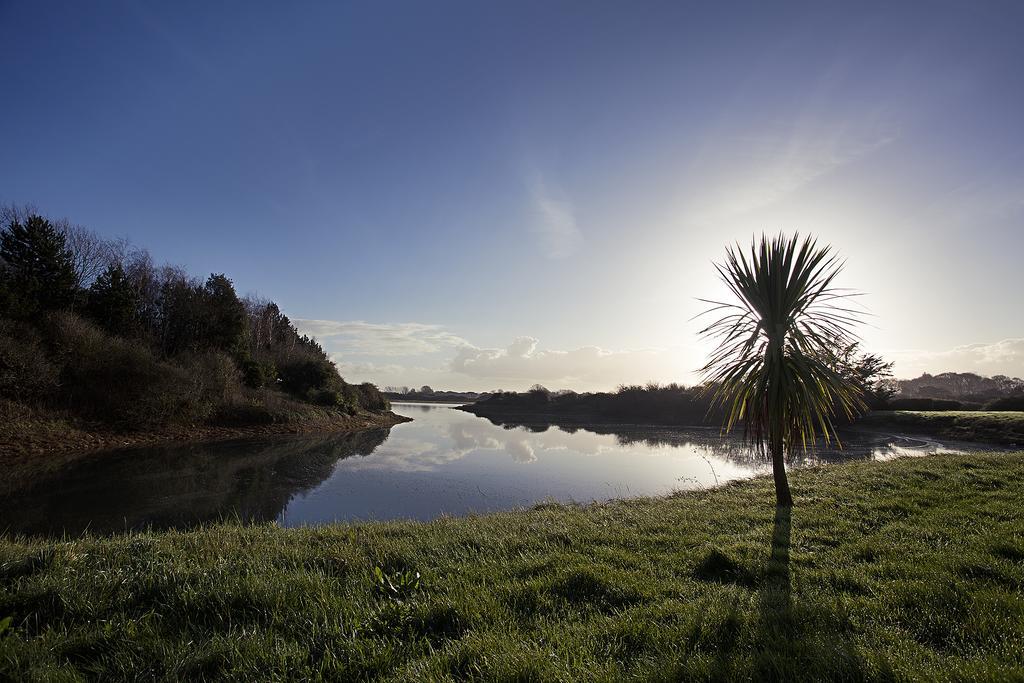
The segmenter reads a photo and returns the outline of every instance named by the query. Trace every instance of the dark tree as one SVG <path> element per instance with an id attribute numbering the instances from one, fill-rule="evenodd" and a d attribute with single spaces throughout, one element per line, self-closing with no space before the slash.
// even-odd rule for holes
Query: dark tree
<path id="1" fill-rule="evenodd" d="M 897 384 L 892 375 L 893 362 L 887 362 L 878 354 L 862 353 L 858 341 L 848 345 L 838 352 L 832 361 L 837 369 L 859 390 L 863 401 L 869 409 L 878 410 L 886 408 L 888 400 L 896 393 Z"/>
<path id="2" fill-rule="evenodd" d="M 80 286 L 85 287 L 91 284 L 109 265 L 118 262 L 117 252 L 124 247 L 123 243 L 111 242 L 102 238 L 92 231 L 80 225 L 73 224 L 64 218 L 54 222 L 54 227 L 65 236 L 65 244 L 72 257 L 72 263 Z"/>
<path id="3" fill-rule="evenodd" d="M 230 279 L 223 274 L 211 274 L 204 287 L 205 330 L 206 335 L 205 344 L 216 349 L 230 352 L 237 351 L 241 346 L 247 325 L 245 306 L 238 297 Z"/>
<path id="4" fill-rule="evenodd" d="M 539 383 L 533 385 L 529 390 L 528 395 L 533 403 L 548 403 L 551 399 L 551 391 Z"/>
<path id="5" fill-rule="evenodd" d="M 78 291 L 78 282 L 71 253 L 66 246 L 65 235 L 54 227 L 49 221 L 32 213 L 23 220 L 13 219 L 0 234 L 0 307 L 13 317 L 28 318 L 42 310 L 67 309 L 72 307 Z"/>
<path id="6" fill-rule="evenodd" d="M 286 364 L 279 369 L 280 378 L 284 389 L 299 396 L 306 396 L 312 391 L 329 388 L 336 384 L 340 385 L 341 381 L 336 369 L 330 361 L 324 359 L 309 357 Z"/>
<path id="7" fill-rule="evenodd" d="M 88 289 L 86 307 L 86 313 L 102 327 L 112 334 L 120 336 L 133 336 L 139 330 L 139 298 L 137 290 L 122 267 L 118 265 L 111 265 L 99 274 Z"/>
<path id="8" fill-rule="evenodd" d="M 202 313 L 202 304 L 203 290 L 184 277 L 172 277 L 165 280 L 160 288 L 158 322 L 158 335 L 160 342 L 160 349 L 163 355 L 170 356 L 186 351 L 194 351 L 202 347 L 204 321 Z"/>

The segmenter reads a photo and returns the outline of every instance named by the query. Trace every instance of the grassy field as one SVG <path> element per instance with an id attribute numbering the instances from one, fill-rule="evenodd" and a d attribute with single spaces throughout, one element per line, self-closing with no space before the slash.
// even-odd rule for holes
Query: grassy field
<path id="1" fill-rule="evenodd" d="M 858 425 L 871 429 L 889 429 L 923 433 L 950 440 L 975 441 L 1018 447 L 1024 446 L 1024 411 L 873 411 L 859 420 Z"/>
<path id="2" fill-rule="evenodd" d="M 302 530 L 224 525 L 188 532 L 53 541 L 0 539 L 0 619 L 11 618 L 0 638 L 0 680 L 161 679 L 510 680 L 1023 680 L 1024 671 L 1024 452 L 931 457 L 803 470 L 792 475 L 797 503 L 791 514 L 775 511 L 770 479 L 757 479 L 703 492 L 590 506 L 544 506 L 525 511 L 427 523 L 380 523 Z"/>

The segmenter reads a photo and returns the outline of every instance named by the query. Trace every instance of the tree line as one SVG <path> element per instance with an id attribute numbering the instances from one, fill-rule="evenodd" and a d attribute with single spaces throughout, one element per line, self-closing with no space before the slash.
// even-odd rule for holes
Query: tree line
<path id="1" fill-rule="evenodd" d="M 712 404 L 713 387 L 706 384 L 687 386 L 676 383 L 621 384 L 614 392 L 577 393 L 569 390 L 553 391 L 537 383 L 526 392 L 495 391 L 480 395 L 478 405 L 482 413 L 535 413 L 623 422 L 629 421 L 682 424 L 718 423 L 723 415 Z M 892 374 L 893 363 L 876 354 L 861 352 L 859 344 L 853 343 L 834 354 L 829 362 L 855 389 L 867 410 L 988 410 L 1011 411 L 1024 410 L 1024 381 L 999 375 L 989 378 L 970 373 L 925 374 L 914 380 L 896 380 Z"/>
<path id="2" fill-rule="evenodd" d="M 947 372 L 934 375 L 926 373 L 917 378 L 898 381 L 898 395 L 892 403 L 897 407 L 912 409 L 948 409 L 1024 410 L 1024 380 L 1003 375 L 988 377 L 972 373 Z"/>
<path id="3" fill-rule="evenodd" d="M 52 221 L 31 209 L 9 206 L 0 210 L 0 400 L 67 411 L 80 418 L 127 427 L 149 427 L 209 420 L 225 422 L 272 422 L 294 418 L 310 405 L 346 412 L 388 409 L 388 402 L 373 384 L 348 384 L 316 340 L 300 332 L 272 300 L 238 296 L 231 279 L 219 272 L 199 280 L 175 265 L 156 265 L 148 251 L 122 241 L 104 240 L 91 231 L 64 221 Z"/>

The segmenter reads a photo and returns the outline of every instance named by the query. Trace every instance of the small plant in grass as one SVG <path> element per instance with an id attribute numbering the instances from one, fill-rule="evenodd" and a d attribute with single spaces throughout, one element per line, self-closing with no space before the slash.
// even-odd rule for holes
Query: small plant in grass
<path id="1" fill-rule="evenodd" d="M 11 616 L 8 616 L 0 620 L 0 637 L 2 637 L 10 630 L 13 619 Z"/>
<path id="2" fill-rule="evenodd" d="M 388 574 L 379 566 L 375 566 L 373 571 L 375 588 L 378 594 L 400 602 L 411 597 L 419 590 L 421 576 L 419 572 L 410 570 L 400 571 Z"/>

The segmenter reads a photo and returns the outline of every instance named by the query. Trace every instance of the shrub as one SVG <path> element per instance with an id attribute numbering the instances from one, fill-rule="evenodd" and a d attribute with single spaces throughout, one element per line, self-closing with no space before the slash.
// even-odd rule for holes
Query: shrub
<path id="1" fill-rule="evenodd" d="M 360 406 L 360 393 L 358 387 L 347 383 L 342 382 L 342 390 L 343 400 L 340 406 L 350 414 L 355 414 Z"/>
<path id="2" fill-rule="evenodd" d="M 70 409 L 85 417 L 129 428 L 156 427 L 201 421 L 213 413 L 232 384 L 233 364 L 221 354 L 205 354 L 183 358 L 184 365 L 161 361 L 143 344 L 107 335 L 96 326 L 75 315 L 63 313 L 50 316 L 47 322 L 56 355 L 63 364 L 61 398 Z"/>
<path id="3" fill-rule="evenodd" d="M 67 397 L 71 407 L 84 416 L 132 428 L 163 426 L 177 422 L 186 422 L 206 417 L 206 411 L 194 401 L 196 390 L 189 375 L 184 369 L 157 361 L 147 349 L 120 342 L 111 344 L 106 354 L 80 354 L 66 370 L 68 392 Z"/>
<path id="4" fill-rule="evenodd" d="M 59 368 L 48 359 L 46 350 L 38 333 L 28 325 L 0 318 L 0 395 L 16 400 L 35 399 L 53 394 L 58 388 Z"/>
<path id="5" fill-rule="evenodd" d="M 341 381 L 333 365 L 329 360 L 311 357 L 302 357 L 295 360 L 279 365 L 278 369 L 282 387 L 287 391 L 295 395 L 302 397 L 308 396 L 311 390 L 330 388 L 341 389 L 336 385 Z"/>
<path id="6" fill-rule="evenodd" d="M 248 358 L 244 358 L 240 363 L 240 367 L 243 377 L 244 383 L 248 386 L 255 389 L 272 386 L 276 383 L 278 376 L 277 368 L 272 361 L 261 362 Z"/>
<path id="7" fill-rule="evenodd" d="M 211 350 L 201 353 L 189 354 L 175 360 L 183 368 L 194 378 L 194 384 L 198 391 L 197 400 L 219 404 L 227 401 L 240 391 L 241 374 L 234 361 L 225 353 Z"/>
<path id="8" fill-rule="evenodd" d="M 899 410 L 934 411 L 961 410 L 964 406 L 960 401 L 930 398 L 899 398 L 888 401 L 888 409 Z"/>
<path id="9" fill-rule="evenodd" d="M 359 404 L 363 409 L 375 411 L 382 411 L 390 409 L 390 403 L 374 384 L 367 382 L 358 385 L 359 400 Z"/>
<path id="10" fill-rule="evenodd" d="M 243 386 L 220 407 L 212 418 L 219 424 L 232 425 L 256 425 L 295 422 L 310 417 L 311 411 L 305 403 L 298 401 L 279 391 L 268 389 L 251 389 Z"/>
<path id="11" fill-rule="evenodd" d="M 216 414 L 216 419 L 219 424 L 230 425 L 264 425 L 276 423 L 274 412 L 267 407 L 264 403 L 257 400 L 244 400 L 221 405 Z"/>
<path id="12" fill-rule="evenodd" d="M 994 400 L 985 405 L 985 409 L 999 411 L 1024 411 L 1024 394 L 1020 395 L 1010 396 Z"/>
<path id="13" fill-rule="evenodd" d="M 333 389 L 311 389 L 309 393 L 309 398 L 310 402 L 323 406 L 334 407 L 342 406 L 345 402 L 345 398 L 340 391 Z"/>

